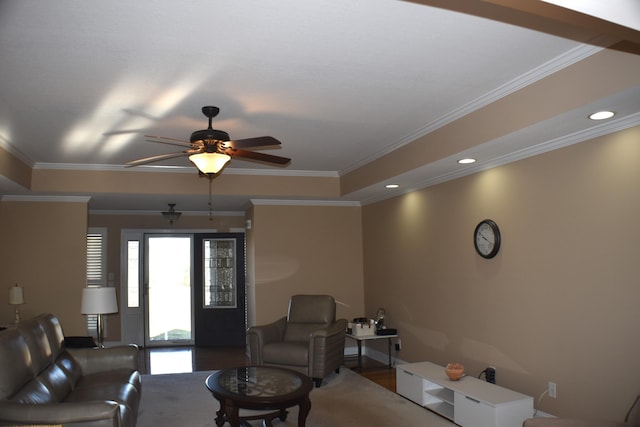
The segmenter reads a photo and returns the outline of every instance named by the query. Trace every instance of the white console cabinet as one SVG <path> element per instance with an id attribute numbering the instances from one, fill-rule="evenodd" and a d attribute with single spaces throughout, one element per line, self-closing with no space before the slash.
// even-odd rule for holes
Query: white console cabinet
<path id="1" fill-rule="evenodd" d="M 467 375 L 458 381 L 452 381 L 445 375 L 445 368 L 430 362 L 420 362 L 400 365 L 396 369 L 397 393 L 420 405 L 441 415 L 464 427 L 521 427 L 524 420 L 533 416 L 533 398 L 525 395 Z"/>

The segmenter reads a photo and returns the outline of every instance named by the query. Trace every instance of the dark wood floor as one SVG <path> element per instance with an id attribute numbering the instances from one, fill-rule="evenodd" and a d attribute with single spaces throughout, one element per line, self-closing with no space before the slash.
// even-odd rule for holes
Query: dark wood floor
<path id="1" fill-rule="evenodd" d="M 244 348 L 214 348 L 192 347 L 170 347 L 166 348 L 147 348 L 142 351 L 140 363 L 141 372 L 145 374 L 186 372 L 197 371 L 216 370 L 248 365 L 249 361 Z M 390 368 L 385 364 L 364 356 L 362 362 L 362 369 L 358 368 L 357 356 L 346 356 L 345 361 L 345 366 L 374 382 L 394 392 L 396 391 L 396 383 L 395 368 Z"/>

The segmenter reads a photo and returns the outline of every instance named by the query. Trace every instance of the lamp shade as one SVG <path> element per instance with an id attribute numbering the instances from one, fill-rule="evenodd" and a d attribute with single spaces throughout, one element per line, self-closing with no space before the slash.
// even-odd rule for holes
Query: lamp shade
<path id="1" fill-rule="evenodd" d="M 205 174 L 214 174 L 219 172 L 231 158 L 229 155 L 217 153 L 208 153 L 204 153 L 196 154 L 189 156 L 189 160 L 194 163 L 201 172 Z"/>
<path id="2" fill-rule="evenodd" d="M 117 313 L 118 311 L 116 295 L 116 290 L 112 287 L 92 287 L 90 288 L 84 288 L 82 296 L 81 311 L 82 314 L 100 314 Z"/>
<path id="3" fill-rule="evenodd" d="M 11 287 L 9 291 L 9 304 L 12 305 L 20 305 L 24 304 L 24 288 L 20 287 L 16 285 L 16 286 Z"/>

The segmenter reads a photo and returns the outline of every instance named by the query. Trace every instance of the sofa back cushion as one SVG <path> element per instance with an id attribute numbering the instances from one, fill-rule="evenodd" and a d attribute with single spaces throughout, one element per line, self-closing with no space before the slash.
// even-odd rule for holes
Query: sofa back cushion
<path id="1" fill-rule="evenodd" d="M 21 403 L 34 404 L 38 404 L 57 403 L 58 401 L 47 385 L 43 383 L 40 377 L 36 377 L 30 381 L 24 386 L 14 395 L 10 399 L 10 400 Z"/>
<path id="2" fill-rule="evenodd" d="M 58 318 L 51 314 L 44 314 L 36 317 L 36 321 L 39 323 L 46 334 L 51 351 L 51 362 L 57 359 L 64 350 L 64 341 L 65 339 L 63 330 L 60 322 Z"/>
<path id="3" fill-rule="evenodd" d="M 82 375 L 82 370 L 78 362 L 64 350 L 64 336 L 59 321 L 53 315 L 45 314 L 25 321 L 14 327 L 0 332 L 0 366 L 12 368 L 0 370 L 0 399 L 9 399 L 25 403 L 52 403 L 62 401 L 73 389 Z"/>
<path id="4" fill-rule="evenodd" d="M 29 364 L 34 376 L 36 376 L 50 365 L 53 361 L 52 350 L 49 343 L 49 340 L 41 323 L 37 317 L 23 322 L 16 327 L 21 333 L 24 338 L 28 348 L 30 360 Z"/>
<path id="5" fill-rule="evenodd" d="M 11 397 L 29 382 L 33 377 L 33 372 L 31 368 L 29 350 L 24 336 L 16 328 L 11 328 L 0 332 L 0 366 L 6 367 L 6 369 L 0 369 L 0 399 L 6 399 Z"/>
<path id="6" fill-rule="evenodd" d="M 64 372 L 66 377 L 70 384 L 71 388 L 75 388 L 76 385 L 83 375 L 82 368 L 77 360 L 68 352 L 64 351 L 58 358 L 54 363 L 58 367 Z"/>

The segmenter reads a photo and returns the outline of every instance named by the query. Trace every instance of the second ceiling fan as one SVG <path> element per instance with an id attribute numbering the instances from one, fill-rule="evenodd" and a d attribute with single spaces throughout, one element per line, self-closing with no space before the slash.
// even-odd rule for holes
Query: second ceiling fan
<path id="1" fill-rule="evenodd" d="M 211 175 L 219 172 L 231 158 L 235 157 L 282 165 L 288 164 L 292 160 L 284 157 L 246 150 L 247 148 L 264 147 L 281 145 L 280 141 L 270 136 L 266 136 L 236 140 L 230 140 L 229 134 L 223 131 L 212 128 L 212 119 L 217 116 L 220 110 L 214 106 L 204 106 L 201 111 L 208 119 L 208 129 L 199 130 L 192 133 L 189 141 L 185 141 L 167 137 L 144 135 L 149 141 L 182 147 L 182 151 L 151 156 L 127 162 L 126 166 L 131 167 L 146 164 L 177 157 L 188 156 L 190 161 L 194 163 L 201 173 Z"/>

